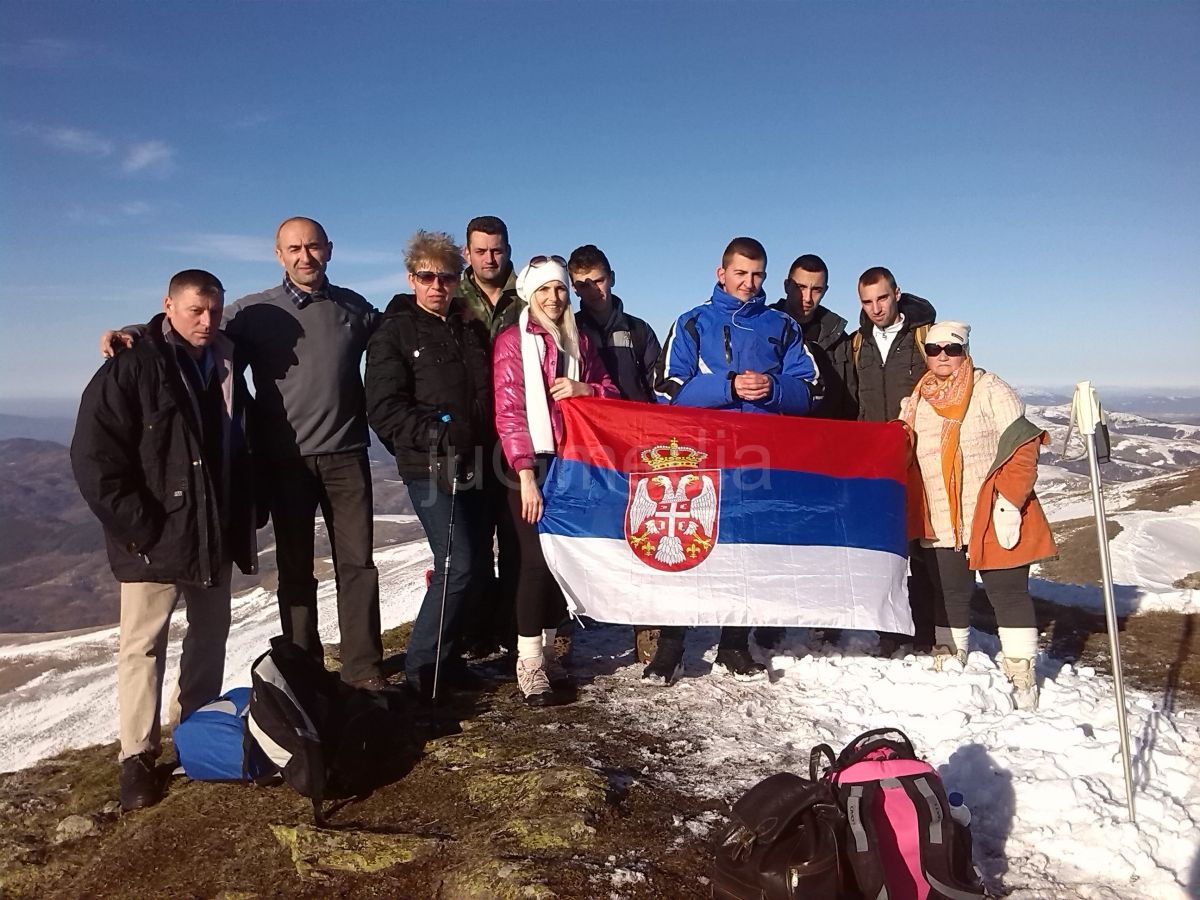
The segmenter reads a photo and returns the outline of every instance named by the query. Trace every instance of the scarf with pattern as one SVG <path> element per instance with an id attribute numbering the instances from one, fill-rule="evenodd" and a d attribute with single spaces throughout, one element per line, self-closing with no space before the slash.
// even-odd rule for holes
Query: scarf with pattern
<path id="1" fill-rule="evenodd" d="M 917 383 L 904 412 L 903 419 L 915 430 L 915 417 L 919 400 L 924 399 L 942 418 L 940 445 L 942 477 L 948 499 L 955 545 L 962 546 L 962 494 L 963 460 L 960 444 L 961 427 L 971 399 L 975 378 L 972 358 L 967 355 L 959 369 L 945 381 L 939 381 L 932 371 L 927 371 Z"/>

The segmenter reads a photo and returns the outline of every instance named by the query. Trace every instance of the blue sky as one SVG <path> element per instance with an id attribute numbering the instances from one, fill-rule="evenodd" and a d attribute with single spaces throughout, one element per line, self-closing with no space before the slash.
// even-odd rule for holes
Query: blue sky
<path id="1" fill-rule="evenodd" d="M 98 363 L 95 340 L 101 327 L 145 320 L 158 309 L 168 276 L 185 267 L 209 268 L 224 280 L 231 299 L 279 280 L 270 242 L 279 219 L 298 213 L 323 220 L 336 246 L 329 274 L 381 306 L 402 286 L 402 243 L 419 226 L 461 233 L 473 214 L 498 214 L 510 224 L 516 259 L 594 241 L 610 254 L 627 307 L 664 333 L 674 316 L 708 297 L 722 248 L 736 234 L 756 235 L 769 249 L 768 292 L 778 297 L 792 257 L 817 251 L 832 268 L 827 307 L 857 320 L 856 275 L 873 264 L 892 267 L 902 287 L 932 300 L 942 316 L 972 322 L 975 361 L 1017 385 L 1064 385 L 1083 378 L 1120 386 L 1200 387 L 1195 261 L 1200 258 L 1197 87 L 1200 82 L 1200 6 L 1194 3 L 864 4 L 736 3 L 28 3 L 5 0 L 0 55 L 0 269 L 3 273 L 0 399 L 76 397 Z"/>

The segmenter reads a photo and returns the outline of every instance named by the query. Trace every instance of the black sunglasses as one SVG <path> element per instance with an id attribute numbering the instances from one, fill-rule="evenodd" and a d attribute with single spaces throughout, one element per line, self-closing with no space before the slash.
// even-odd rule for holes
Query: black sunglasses
<path id="1" fill-rule="evenodd" d="M 539 255 L 531 258 L 529 262 L 529 267 L 536 267 L 552 261 L 560 265 L 565 267 L 567 263 L 566 259 L 559 255 Z"/>
<path id="2" fill-rule="evenodd" d="M 419 283 L 425 286 L 431 285 L 436 281 L 442 286 L 455 285 L 460 281 L 461 277 L 458 273 L 438 272 L 434 272 L 426 270 L 413 272 L 413 278 Z"/>
<path id="3" fill-rule="evenodd" d="M 944 352 L 946 356 L 951 358 L 964 356 L 965 350 L 965 346 L 961 343 L 933 344 L 927 342 L 924 346 L 925 353 L 927 357 L 934 358 L 940 355 Z"/>

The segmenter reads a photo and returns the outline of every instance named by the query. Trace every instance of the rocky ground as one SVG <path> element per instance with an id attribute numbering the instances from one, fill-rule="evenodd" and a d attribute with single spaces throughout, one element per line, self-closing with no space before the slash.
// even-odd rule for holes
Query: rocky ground
<path id="1" fill-rule="evenodd" d="M 410 748 L 412 768 L 403 778 L 335 812 L 329 831 L 313 828 L 311 805 L 290 789 L 172 780 L 165 800 L 156 807 L 123 816 L 116 811 L 115 744 L 70 752 L 21 772 L 0 776 L 0 816 L 7 823 L 0 841 L 0 897 L 157 896 L 242 898 L 252 896 L 505 898 L 606 897 L 615 889 L 624 897 L 707 897 L 704 837 L 723 803 L 686 796 L 645 768 L 639 750 L 664 744 L 666 739 L 628 724 L 605 721 L 588 701 L 549 710 L 525 709 L 513 683 L 500 683 L 496 689 L 416 719 Z M 390 648 L 405 641 L 403 629 L 388 635 Z"/>

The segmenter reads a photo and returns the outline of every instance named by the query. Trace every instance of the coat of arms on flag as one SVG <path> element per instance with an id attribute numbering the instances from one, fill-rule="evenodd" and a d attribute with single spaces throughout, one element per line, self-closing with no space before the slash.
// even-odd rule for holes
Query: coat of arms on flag
<path id="1" fill-rule="evenodd" d="M 707 454 L 691 447 L 681 447 L 677 439 L 672 438 L 669 443 L 645 449 L 638 455 L 651 471 L 630 474 L 629 497 L 625 512 L 625 539 L 637 558 L 653 568 L 665 571 L 683 571 L 699 565 L 711 552 L 717 540 L 720 477 L 717 469 L 699 469 Z"/>

